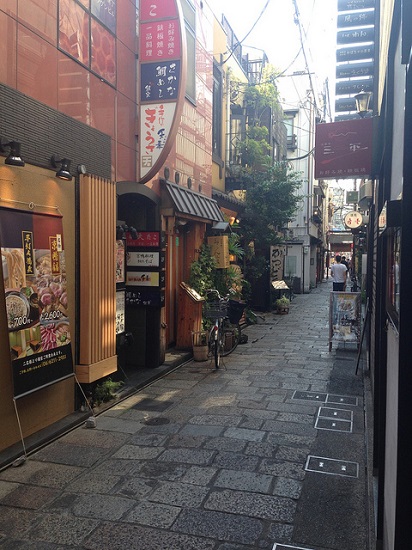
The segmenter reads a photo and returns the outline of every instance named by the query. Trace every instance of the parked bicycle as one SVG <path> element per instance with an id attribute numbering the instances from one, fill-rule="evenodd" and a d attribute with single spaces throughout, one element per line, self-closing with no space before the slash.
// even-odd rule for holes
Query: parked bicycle
<path id="1" fill-rule="evenodd" d="M 208 343 L 210 356 L 214 359 L 216 370 L 220 367 L 221 358 L 230 354 L 237 346 L 241 339 L 241 328 L 239 322 L 246 307 L 244 303 L 231 299 L 229 295 L 222 297 L 216 289 L 209 289 L 206 294 L 206 300 L 204 306 L 204 317 L 214 322 L 210 329 Z"/>

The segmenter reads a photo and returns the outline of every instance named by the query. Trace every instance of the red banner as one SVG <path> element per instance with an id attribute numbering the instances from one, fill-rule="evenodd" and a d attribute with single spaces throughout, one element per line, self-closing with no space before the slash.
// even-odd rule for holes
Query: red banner
<path id="1" fill-rule="evenodd" d="M 3 280 L 5 291 L 6 315 L 9 334 L 10 355 L 13 374 L 14 396 L 19 397 L 56 382 L 73 374 L 73 367 L 70 328 L 67 307 L 67 284 L 63 243 L 62 217 L 58 216 L 32 213 L 5 208 L 0 208 L 0 238 Z"/>
<path id="2" fill-rule="evenodd" d="M 373 118 L 358 119 L 331 123 L 319 124 L 316 127 L 315 150 L 315 179 L 344 179 L 365 178 L 371 176 L 372 166 Z"/>

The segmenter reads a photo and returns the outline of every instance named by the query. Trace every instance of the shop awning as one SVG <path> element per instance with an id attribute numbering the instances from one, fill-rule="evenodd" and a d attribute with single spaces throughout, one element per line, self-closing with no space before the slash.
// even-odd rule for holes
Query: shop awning
<path id="1" fill-rule="evenodd" d="M 240 200 L 233 196 L 227 194 L 213 188 L 212 192 L 212 196 L 217 202 L 219 206 L 233 211 L 237 213 L 237 214 L 243 212 L 245 208 L 245 202 Z"/>
<path id="2" fill-rule="evenodd" d="M 220 210 L 216 201 L 200 193 L 195 192 L 182 186 L 175 184 L 165 180 L 161 181 L 170 198 L 177 213 L 195 217 L 215 222 L 224 221 L 224 218 Z"/>

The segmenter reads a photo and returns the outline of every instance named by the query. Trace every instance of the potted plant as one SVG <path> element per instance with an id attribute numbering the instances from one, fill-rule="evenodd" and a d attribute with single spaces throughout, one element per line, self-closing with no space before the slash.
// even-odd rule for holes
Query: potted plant
<path id="1" fill-rule="evenodd" d="M 208 358 L 208 333 L 205 329 L 200 331 L 192 331 L 192 339 L 193 359 L 196 361 L 206 361 Z"/>
<path id="2" fill-rule="evenodd" d="M 275 305 L 277 310 L 277 313 L 281 314 L 285 314 L 289 313 L 290 301 L 291 300 L 284 295 L 275 301 Z"/>

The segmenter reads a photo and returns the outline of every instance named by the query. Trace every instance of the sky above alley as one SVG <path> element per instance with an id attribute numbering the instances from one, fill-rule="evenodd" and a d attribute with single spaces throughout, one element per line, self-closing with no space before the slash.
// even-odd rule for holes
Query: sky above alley
<path id="1" fill-rule="evenodd" d="M 264 50 L 268 57 L 271 64 L 286 74 L 306 70 L 306 62 L 301 50 L 301 42 L 299 28 L 295 21 L 294 0 L 206 0 L 218 19 L 224 14 L 236 35 L 244 47 L 251 46 Z M 328 77 L 331 90 L 334 84 L 336 60 L 336 30 L 337 0 L 295 0 L 298 8 L 307 63 L 310 71 L 315 74 L 319 85 Z M 263 14 L 252 30 L 253 25 L 258 19 L 263 10 Z M 251 55 L 254 50 L 248 50 Z M 250 30 L 249 35 L 243 40 Z M 258 49 L 255 53 L 259 55 Z"/>

